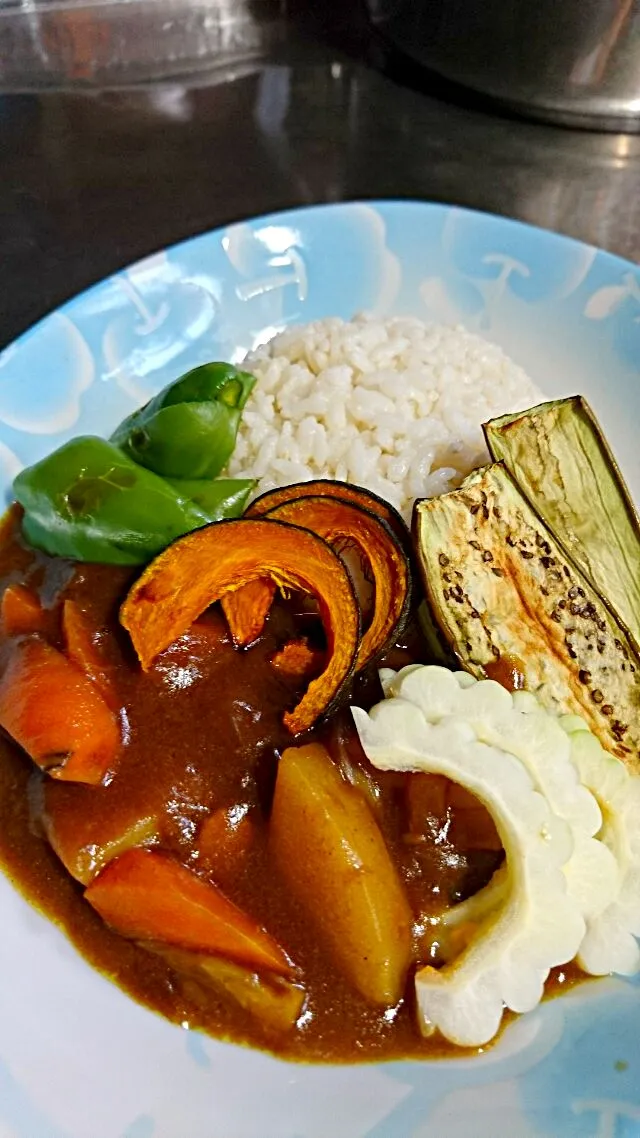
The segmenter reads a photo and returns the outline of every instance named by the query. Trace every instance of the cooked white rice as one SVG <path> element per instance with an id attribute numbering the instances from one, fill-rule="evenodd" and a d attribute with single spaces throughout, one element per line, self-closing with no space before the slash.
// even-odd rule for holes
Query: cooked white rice
<path id="1" fill-rule="evenodd" d="M 526 373 L 493 344 L 459 326 L 427 324 L 415 318 L 399 317 L 381 321 L 360 317 L 348 322 L 335 317 L 288 329 L 248 357 L 244 364 L 258 379 L 245 410 L 229 472 L 232 477 L 258 477 L 258 493 L 280 485 L 325 476 L 364 485 L 396 506 L 409 519 L 414 498 L 442 493 L 458 484 L 462 477 L 487 458 L 480 424 L 494 415 L 527 408 L 543 397 Z"/>

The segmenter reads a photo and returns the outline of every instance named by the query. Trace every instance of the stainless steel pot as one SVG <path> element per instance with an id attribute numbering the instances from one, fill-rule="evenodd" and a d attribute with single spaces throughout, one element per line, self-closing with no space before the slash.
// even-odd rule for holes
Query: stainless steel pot
<path id="1" fill-rule="evenodd" d="M 186 75 L 222 66 L 236 65 L 240 71 L 282 38 L 283 0 L 0 0 L 0 89 L 4 91 L 73 86 L 118 86 Z"/>
<path id="2" fill-rule="evenodd" d="M 389 40 L 412 58 L 446 78 L 502 101 L 516 110 L 572 125 L 609 129 L 640 131 L 640 0 L 367 0 L 372 18 Z"/>

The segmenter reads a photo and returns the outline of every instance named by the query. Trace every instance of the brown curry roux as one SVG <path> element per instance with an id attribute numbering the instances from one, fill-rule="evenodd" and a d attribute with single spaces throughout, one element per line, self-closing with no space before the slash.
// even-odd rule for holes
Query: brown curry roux
<path id="1" fill-rule="evenodd" d="M 99 634 L 99 646 L 113 669 L 119 703 L 126 709 L 127 737 L 117 774 L 109 786 L 95 788 L 47 779 L 8 739 L 0 738 L 0 864 L 26 897 L 64 929 L 86 959 L 138 1000 L 177 1023 L 200 1028 L 215 1036 L 261 1046 L 293 1059 L 352 1061 L 451 1054 L 454 1050 L 440 1040 L 422 1040 L 416 1027 L 412 975 L 395 1017 L 368 1005 L 338 973 L 270 863 L 266 839 L 270 804 L 280 751 L 292 742 L 281 722 L 282 711 L 296 701 L 296 681 L 274 670 L 269 658 L 292 634 L 308 633 L 314 621 L 294 601 L 274 606 L 264 637 L 248 651 L 234 651 L 217 606 L 160 657 L 149 673 L 142 673 L 116 615 L 132 573 L 98 565 L 74 565 L 27 550 L 14 531 L 0 544 L 0 595 L 7 584 L 21 580 L 37 590 L 48 610 L 48 637 L 60 646 L 60 608 L 63 598 L 74 598 Z M 71 878 L 46 841 L 44 826 L 77 828 L 78 842 L 90 846 L 119 815 L 129 819 L 151 813 L 159 819 L 161 845 L 207 877 L 198 849 L 198 826 L 215 807 L 247 805 L 257 828 L 257 840 L 225 892 L 282 943 L 303 974 L 307 997 L 304 1025 L 279 1039 L 264 1035 L 259 1024 L 226 996 L 192 990 L 159 958 L 109 930 L 83 898 L 83 886 Z M 498 861 L 495 851 L 457 849 L 448 836 L 456 827 L 432 828 L 420 845 L 408 841 L 403 781 L 413 776 L 375 773 L 360 750 L 347 710 L 317 732 L 339 764 L 358 764 L 379 789 L 381 829 L 405 883 L 416 918 L 471 893 L 488 879 Z M 381 697 L 374 668 L 356 682 L 353 700 L 367 707 Z M 419 635 L 413 631 L 409 649 L 400 645 L 387 658 L 392 667 L 426 657 Z M 571 968 L 555 975 L 555 986 L 573 981 Z"/>

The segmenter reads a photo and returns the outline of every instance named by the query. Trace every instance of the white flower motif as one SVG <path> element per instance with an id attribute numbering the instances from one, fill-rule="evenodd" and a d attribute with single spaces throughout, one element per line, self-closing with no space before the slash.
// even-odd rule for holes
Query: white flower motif
<path id="1" fill-rule="evenodd" d="M 371 248 L 377 255 L 378 263 L 378 294 L 368 310 L 372 316 L 380 316 L 390 311 L 400 288 L 402 277 L 402 269 L 399 259 L 386 245 L 386 225 L 381 215 L 371 206 L 361 204 L 353 207 L 357 218 L 368 237 Z"/>
<path id="2" fill-rule="evenodd" d="M 297 232 L 284 225 L 266 225 L 256 231 L 247 223 L 240 223 L 228 229 L 223 239 L 223 247 L 231 264 L 244 279 L 236 287 L 236 294 L 240 300 L 245 301 L 291 286 L 295 287 L 298 300 L 303 301 L 307 298 L 308 284 L 306 265 L 300 251 L 296 246 L 299 239 Z"/>
<path id="3" fill-rule="evenodd" d="M 18 473 L 22 470 L 24 465 L 14 452 L 5 444 L 0 441 L 0 486 L 7 488 L 7 496 L 10 497 L 10 490 L 14 479 Z"/>
<path id="4" fill-rule="evenodd" d="M 424 279 L 419 287 L 419 294 L 426 307 L 430 319 L 436 320 L 446 323 L 455 324 L 460 322 L 463 314 L 447 287 L 447 283 L 441 277 L 430 277 Z"/>
<path id="5" fill-rule="evenodd" d="M 588 319 L 597 321 L 606 319 L 614 314 L 626 300 L 631 299 L 640 306 L 640 285 L 635 275 L 631 273 L 625 273 L 622 278 L 622 284 L 604 286 L 591 295 L 584 308 L 584 314 Z M 635 319 L 635 323 L 640 321 L 640 312 Z"/>
<path id="6" fill-rule="evenodd" d="M 243 302 L 255 302 L 256 311 L 261 308 L 261 324 L 280 329 L 286 322 L 286 315 L 293 298 L 300 304 L 312 299 L 313 286 L 320 291 L 332 282 L 335 291 L 335 277 L 329 275 L 331 260 L 315 259 L 313 277 L 308 267 L 309 255 L 300 232 L 295 226 L 275 218 L 258 227 L 243 223 L 228 227 L 222 240 L 222 246 L 228 259 L 240 278 L 235 287 L 235 295 Z M 372 205 L 353 203 L 345 207 L 341 220 L 341 233 L 334 236 L 339 243 L 341 260 L 347 268 L 340 282 L 349 281 L 351 295 L 361 295 L 361 304 L 371 316 L 381 315 L 391 309 L 400 289 L 402 274 L 399 258 L 386 245 L 386 225 L 383 217 Z"/>
<path id="7" fill-rule="evenodd" d="M 114 278 L 113 283 L 121 295 L 119 310 L 107 324 L 103 335 L 102 344 L 105 366 L 102 378 L 115 381 L 137 405 L 145 402 L 181 371 L 203 360 L 193 358 L 202 343 L 203 359 L 208 359 L 211 350 L 207 341 L 217 317 L 218 306 L 215 296 L 215 284 L 200 277 L 196 280 L 185 279 L 179 267 L 173 264 L 165 254 L 158 254 L 141 262 Z"/>
<path id="8" fill-rule="evenodd" d="M 79 418 L 81 394 L 93 383 L 95 373 L 94 358 L 84 338 L 74 323 L 62 312 L 55 312 L 34 330 L 0 354 L 0 421 L 14 429 L 35 435 L 57 434 L 73 427 Z"/>
<path id="9" fill-rule="evenodd" d="M 617 1131 L 617 1120 L 622 1119 L 631 1121 L 640 1122 L 640 1105 L 618 1099 L 600 1098 L 593 1099 L 575 1099 L 571 1104 L 573 1113 L 579 1115 L 586 1113 L 596 1115 L 598 1120 L 598 1130 L 593 1132 L 595 1138 L 612 1138 Z"/>

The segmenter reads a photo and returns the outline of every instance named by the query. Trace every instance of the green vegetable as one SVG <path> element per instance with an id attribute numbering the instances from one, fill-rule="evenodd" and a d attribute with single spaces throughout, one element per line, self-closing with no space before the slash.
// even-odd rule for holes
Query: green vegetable
<path id="1" fill-rule="evenodd" d="M 111 564 L 144 564 L 176 538 L 209 522 L 209 514 L 165 480 L 135 463 L 112 444 L 98 437 L 84 436 L 70 441 L 35 465 L 22 471 L 14 481 L 14 495 L 24 509 L 23 532 L 30 544 L 50 554 L 78 560 Z"/>
<path id="2" fill-rule="evenodd" d="M 228 364 L 216 363 L 198 367 L 174 382 L 119 426 L 110 442 L 91 436 L 76 438 L 40 462 L 20 473 L 13 483 L 16 499 L 24 507 L 23 533 L 31 545 L 55 556 L 110 564 L 145 564 L 178 537 L 210 522 L 241 516 L 255 480 L 214 480 L 233 452 L 241 413 L 255 381 L 254 377 Z"/>
<path id="3" fill-rule="evenodd" d="M 207 515 L 208 520 L 212 522 L 226 518 L 235 518 L 241 516 L 246 506 L 248 498 L 256 483 L 254 479 L 201 479 L 197 480 L 177 479 L 167 479 L 168 483 L 175 489 L 179 496 L 190 500 Z"/>
<path id="4" fill-rule="evenodd" d="M 212 363 L 198 367 L 164 389 L 142 408 L 131 415 L 114 432 L 111 441 L 126 452 L 133 460 L 164 477 L 175 479 L 212 479 L 223 469 L 232 454 L 242 411 L 255 382 L 255 377 L 228 364 Z"/>

